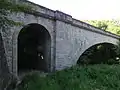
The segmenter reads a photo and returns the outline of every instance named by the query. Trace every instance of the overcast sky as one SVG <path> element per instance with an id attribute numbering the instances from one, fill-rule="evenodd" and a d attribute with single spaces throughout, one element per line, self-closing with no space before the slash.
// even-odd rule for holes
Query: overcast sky
<path id="1" fill-rule="evenodd" d="M 63 12 L 71 15 L 75 18 L 81 20 L 86 20 L 91 19 L 89 20 L 93 19 L 91 20 L 96 19 L 109 19 L 120 18 L 120 0 L 28 0 L 38 4 L 51 9 L 54 10 L 59 10 Z"/>

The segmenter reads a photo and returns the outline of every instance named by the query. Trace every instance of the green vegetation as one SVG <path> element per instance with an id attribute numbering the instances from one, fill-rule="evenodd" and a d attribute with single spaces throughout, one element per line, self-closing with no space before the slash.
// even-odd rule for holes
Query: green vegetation
<path id="1" fill-rule="evenodd" d="M 112 33 L 120 35 L 120 19 L 115 19 L 111 20 L 86 20 L 84 21 L 92 25 L 97 27 L 106 31 L 112 32 Z"/>
<path id="2" fill-rule="evenodd" d="M 37 73 L 26 75 L 23 79 L 22 83 L 18 86 L 18 90 L 119 90 L 120 88 L 120 66 L 119 64 L 111 65 L 105 65 L 103 64 L 99 65 L 98 63 L 100 63 L 99 61 L 105 62 L 112 64 L 117 62 L 115 62 L 115 58 L 120 56 L 120 43 L 118 43 L 119 49 L 114 50 L 109 48 L 111 48 L 111 45 L 110 47 L 106 45 L 102 46 L 97 46 L 93 48 L 88 52 L 90 53 L 85 54 L 84 60 L 89 64 L 89 60 L 93 62 L 93 61 L 97 61 L 98 65 L 78 66 L 71 67 L 70 69 L 66 69 L 61 71 L 57 71 L 56 73 L 47 75 L 46 77 L 42 77 Z M 0 0 L 0 22 L 1 30 L 4 30 L 10 26 L 19 25 L 22 23 L 20 22 L 16 22 L 10 17 L 9 16 L 14 13 L 21 12 L 31 12 L 33 8 L 27 5 L 16 3 L 15 0 Z M 120 20 L 104 20 L 100 21 L 96 20 L 97 21 L 85 21 L 101 29 L 120 35 L 120 26 L 119 28 L 120 23 L 119 22 Z M 7 88 L 7 84 L 10 82 L 8 81 L 10 80 L 6 79 L 7 75 L 5 76 L 3 76 L 7 83 L 5 83 L 6 85 L 3 85 Z M 12 85 L 14 86 L 15 85 L 17 81 L 14 81 L 16 82 Z M 8 78 L 11 79 L 11 78 L 12 77 Z M 3 89 L 4 88 L 0 89 L 3 90 Z M 105 58 L 100 58 L 103 57 Z M 96 62 L 94 62 L 95 63 L 96 65 Z M 1 32 L 0 34 L 1 36 Z"/>
<path id="3" fill-rule="evenodd" d="M 12 13 L 23 12 L 28 12 L 32 10 L 32 7 L 28 5 L 22 4 L 17 3 L 16 0 L 0 0 L 0 25 L 2 29 L 4 29 L 10 26 L 18 25 L 22 24 L 19 22 L 15 22 L 14 19 L 13 21 L 11 17 L 9 17 Z"/>
<path id="4" fill-rule="evenodd" d="M 77 63 L 80 64 L 102 64 L 100 63 L 109 64 L 115 64 L 119 63 L 119 57 L 120 59 L 119 55 L 120 57 L 119 52 L 120 54 L 119 48 L 118 49 L 119 46 L 118 44 L 118 48 L 117 46 L 114 45 L 109 43 L 100 43 L 102 44 L 98 44 L 91 47 L 86 50 L 80 57 Z"/>
<path id="5" fill-rule="evenodd" d="M 120 65 L 106 65 L 102 64 L 100 65 L 78 66 L 72 67 L 72 68 L 60 71 L 55 72 L 57 73 L 47 75 L 46 77 L 40 77 L 40 75 L 39 74 L 35 74 L 27 75 L 25 78 L 24 76 L 23 82 L 19 85 L 19 89 L 17 90 L 119 90 L 120 88 Z"/>
<path id="6" fill-rule="evenodd" d="M 8 32 L 8 28 L 15 25 L 18 26 L 18 25 L 22 25 L 22 23 L 20 22 L 14 21 L 11 16 L 13 13 L 23 12 L 27 12 L 32 11 L 33 8 L 31 6 L 15 2 L 17 1 L 15 0 L 0 0 L 0 38 L 1 36 L 1 30 L 7 35 L 6 31 L 7 32 Z M 11 82 L 14 81 L 12 82 L 17 82 L 16 77 L 9 72 L 8 68 L 7 61 L 4 60 L 6 59 L 2 59 L 1 62 L 1 63 L 5 65 L 2 65 L 0 75 L 0 90 L 4 90 L 4 89 L 6 90 L 5 88 L 8 88 Z M 10 89 L 11 88 L 7 89 L 8 90 L 12 90 Z M 15 79 L 15 80 L 12 79 L 16 78 Z M 1 40 L 2 42 L 2 37 Z"/>
<path id="7" fill-rule="evenodd" d="M 86 51 L 83 56 L 83 60 L 85 60 L 85 62 L 81 64 L 85 64 L 83 65 L 79 65 L 60 71 L 54 72 L 56 73 L 46 75 L 45 77 L 41 77 L 40 74 L 41 73 L 34 73 L 26 75 L 23 79 L 21 83 L 17 86 L 18 90 L 119 90 L 120 88 L 120 66 L 119 61 L 115 60 L 117 59 L 115 58 L 120 56 L 120 42 L 118 42 L 118 46 L 117 47 L 112 44 L 108 43 L 106 43 L 95 45 L 87 50 Z M 92 65 L 89 64 L 92 62 Z M 104 63 L 105 64 L 100 64 L 100 63 Z M 108 65 L 108 64 L 112 64 L 113 65 Z M 80 60 L 81 62 L 81 59 Z"/>

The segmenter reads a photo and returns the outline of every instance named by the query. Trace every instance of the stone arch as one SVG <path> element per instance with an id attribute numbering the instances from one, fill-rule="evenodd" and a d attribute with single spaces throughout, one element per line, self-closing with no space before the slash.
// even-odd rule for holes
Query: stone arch
<path id="1" fill-rule="evenodd" d="M 78 60 L 77 59 L 77 64 L 80 63 L 80 58 L 86 54 L 88 54 L 88 52 L 86 52 L 95 48 L 93 47 L 98 47 L 102 45 L 105 46 L 106 45 L 110 47 L 114 47 L 118 44 L 116 43 L 112 43 L 106 42 L 103 42 L 95 44 L 89 46 L 85 49 L 83 50 Z"/>
<path id="2" fill-rule="evenodd" d="M 27 69 L 32 69 L 45 71 L 49 71 L 49 68 L 51 64 L 50 65 L 51 59 L 51 37 L 49 31 L 42 25 L 36 23 L 32 23 L 30 24 L 29 24 L 25 26 L 16 32 L 14 33 L 13 42 L 13 60 L 12 64 L 13 62 L 12 69 L 13 71 L 12 72 L 17 75 L 18 71 L 20 71 L 20 67 L 21 68 L 23 67 L 18 66 L 23 64 L 24 61 L 21 61 L 19 60 L 21 56 L 18 54 L 20 54 L 20 50 L 22 49 L 23 51 L 23 49 L 24 48 L 20 48 L 22 43 L 21 43 L 22 41 L 25 42 L 29 42 L 29 44 L 32 44 L 27 46 L 29 46 L 31 48 L 34 48 L 34 49 L 31 50 L 34 50 L 35 49 L 36 46 L 37 49 L 37 46 L 38 45 L 38 46 L 41 45 L 42 43 L 43 41 L 44 45 L 41 47 L 45 49 L 42 51 L 44 56 L 44 60 L 46 60 L 40 65 L 38 64 L 40 64 L 41 63 L 37 61 L 36 65 L 37 63 L 36 67 L 34 67 L 35 65 L 32 67 L 31 67 Z M 30 40 L 26 41 L 24 41 L 28 38 L 24 39 L 23 39 L 25 35 L 27 35 L 27 33 L 31 34 L 27 36 L 29 36 L 31 37 L 31 42 Z M 35 44 L 33 45 L 34 47 L 33 47 L 32 47 L 33 41 L 34 42 L 36 41 L 36 42 L 40 44 Z M 22 47 L 24 47 L 25 43 L 24 42 L 24 46 L 23 44 Z M 25 62 L 31 62 L 29 60 Z M 31 64 L 32 66 L 33 61 Z M 23 65 L 24 68 L 25 65 Z M 42 65 L 44 66 L 40 67 Z M 21 40 L 20 38 L 21 36 Z M 42 40 L 42 42 L 40 41 Z M 23 52 L 22 50 L 21 52 Z M 36 53 L 38 53 L 37 51 Z M 36 56 L 35 58 L 37 58 Z M 26 63 L 28 64 L 30 63 Z M 27 65 L 29 66 L 31 65 Z M 41 55 L 40 56 L 41 58 Z"/>

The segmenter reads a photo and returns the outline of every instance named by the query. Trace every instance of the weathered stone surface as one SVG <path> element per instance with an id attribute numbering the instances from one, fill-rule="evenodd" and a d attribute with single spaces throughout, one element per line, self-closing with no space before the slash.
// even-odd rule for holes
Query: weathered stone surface
<path id="1" fill-rule="evenodd" d="M 51 52 L 50 65 L 49 67 L 51 71 L 64 69 L 65 68 L 70 67 L 73 65 L 75 65 L 78 59 L 83 52 L 90 47 L 96 44 L 103 43 L 109 43 L 116 44 L 116 43 L 120 37 L 116 35 L 112 34 L 108 32 L 103 31 L 95 27 L 88 24 L 75 19 L 71 16 L 59 11 L 54 11 L 39 5 L 32 3 L 28 1 L 25 1 L 23 2 L 32 5 L 34 8 L 35 6 L 36 12 L 34 13 L 26 13 L 20 12 L 22 13 L 12 14 L 11 17 L 12 17 L 14 21 L 18 21 L 23 23 L 23 26 L 18 26 L 20 27 L 14 26 L 16 27 L 10 27 L 10 28 L 6 30 L 1 32 L 3 41 L 0 41 L 1 42 L 4 44 L 4 49 L 5 51 L 3 53 L 3 46 L 1 43 L 0 48 L 0 60 L 3 60 L 2 57 L 6 58 L 7 62 L 8 63 L 5 63 L 9 68 L 9 72 L 11 72 L 17 75 L 17 70 L 18 72 L 17 65 L 17 57 L 18 51 L 17 53 L 18 47 L 18 37 L 19 33 L 24 26 L 34 23 L 39 24 L 45 27 L 48 31 L 51 37 Z M 4 65 L 4 63 L 3 64 L 0 65 Z"/>
<path id="2" fill-rule="evenodd" d="M 108 43 L 117 44 L 115 43 L 119 40 L 110 36 L 105 35 L 101 33 L 92 32 L 92 31 L 85 29 L 73 26 L 74 25 L 68 24 L 66 23 L 61 21 L 57 21 L 56 24 L 57 29 L 56 38 L 56 69 L 59 70 L 60 70 L 67 67 L 72 67 L 70 66 L 75 65 L 81 54 L 86 50 L 92 46 L 97 44 L 104 43 Z M 104 33 L 106 33 L 105 31 Z"/>
<path id="3" fill-rule="evenodd" d="M 8 66 L 6 57 L 5 52 L 5 50 L 2 38 L 1 33 L 0 34 L 0 90 L 4 90 L 4 89 L 7 85 L 10 79 L 11 79 L 13 78 L 9 78 L 11 77 Z"/>

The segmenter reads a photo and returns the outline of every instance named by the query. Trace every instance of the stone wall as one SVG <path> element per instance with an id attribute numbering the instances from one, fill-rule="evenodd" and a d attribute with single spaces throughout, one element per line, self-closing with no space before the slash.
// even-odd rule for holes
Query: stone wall
<path id="1" fill-rule="evenodd" d="M 0 77 L 2 73 L 8 73 L 9 72 L 6 58 L 4 46 L 1 34 L 0 32 Z"/>
<path id="2" fill-rule="evenodd" d="M 70 24 L 57 20 L 56 25 L 57 28 L 56 33 L 56 70 L 60 70 L 65 68 L 70 67 L 77 64 L 77 61 L 82 53 L 89 48 L 94 45 L 102 43 L 110 43 L 116 45 L 118 40 L 118 38 L 113 38 L 112 36 L 101 34 L 103 33 L 98 33 L 91 30 L 89 30 L 85 28 L 81 28 L 77 26 L 71 25 L 73 24 Z"/>
<path id="3" fill-rule="evenodd" d="M 60 70 L 71 66 L 76 64 L 77 60 L 84 51 L 91 46 L 96 44 L 106 42 L 116 44 L 116 42 L 120 37 L 116 35 L 109 32 L 104 31 L 97 28 L 86 23 L 75 19 L 71 16 L 59 11 L 54 11 L 47 8 L 33 3 L 28 1 L 25 1 L 23 0 L 23 4 L 24 3 L 31 5 L 35 8 L 36 12 L 24 12 L 12 14 L 11 16 L 14 21 L 21 22 L 24 24 L 21 26 L 10 27 L 10 28 L 4 31 L 1 32 L 5 51 L 5 53 L 9 69 L 9 71 L 14 73 L 17 74 L 17 40 L 20 30 L 26 25 L 34 23 L 39 24 L 43 26 L 47 29 L 50 34 L 51 38 L 51 57 L 50 66 L 51 64 L 50 70 L 52 71 L 56 69 L 56 70 Z"/>
<path id="4" fill-rule="evenodd" d="M 3 90 L 4 86 L 5 88 L 9 80 L 9 75 L 10 75 L 7 62 L 5 52 L 4 46 L 1 33 L 0 34 L 0 90 Z"/>
<path id="5" fill-rule="evenodd" d="M 54 57 L 54 40 L 55 42 L 54 34 L 54 30 L 55 26 L 54 25 L 54 21 L 43 17 L 35 16 L 31 14 L 22 13 L 18 13 L 13 15 L 13 20 L 16 21 L 21 22 L 25 25 L 21 26 L 17 26 L 11 27 L 7 30 L 6 31 L 8 32 L 2 32 L 4 44 L 5 44 L 5 51 L 7 60 L 9 67 L 10 72 L 14 72 L 12 73 L 17 74 L 17 46 L 18 42 L 17 41 L 19 33 L 23 27 L 24 27 L 29 24 L 36 23 L 34 24 L 39 24 L 45 27 L 48 31 L 51 37 L 51 60 L 55 60 L 53 59 Z M 51 64 L 49 65 L 51 65 L 50 70 L 53 70 L 55 66 L 54 67 L 54 63 L 53 65 L 54 61 L 50 61 Z"/>

